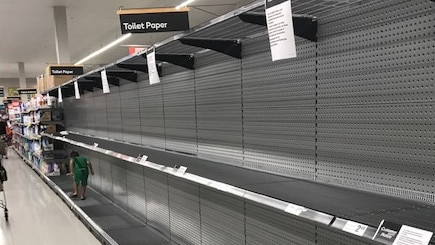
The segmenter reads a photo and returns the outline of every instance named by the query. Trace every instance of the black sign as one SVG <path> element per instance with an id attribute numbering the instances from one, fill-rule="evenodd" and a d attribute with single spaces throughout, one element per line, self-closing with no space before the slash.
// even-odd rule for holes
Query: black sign
<path id="1" fill-rule="evenodd" d="M 188 11 L 174 11 L 172 12 L 147 13 L 129 14 L 120 14 L 120 18 L 121 30 L 122 34 L 129 33 L 145 33 L 160 32 L 181 31 L 190 30 L 189 24 Z"/>
<path id="2" fill-rule="evenodd" d="M 83 73 L 83 67 L 81 66 L 50 66 L 50 74 L 53 75 L 71 75 L 75 76 L 82 75 Z"/>
<path id="3" fill-rule="evenodd" d="M 4 97 L 4 87 L 0 87 L 0 97 Z"/>
<path id="4" fill-rule="evenodd" d="M 8 100 L 14 101 L 21 100 L 21 97 L 13 96 L 8 96 L 7 99 Z"/>
<path id="5" fill-rule="evenodd" d="M 374 240 L 384 244 L 390 245 L 393 244 L 402 226 L 402 225 L 387 221 L 383 220 L 379 226 L 377 231 L 373 239 Z"/>
<path id="6" fill-rule="evenodd" d="M 37 89 L 18 89 L 18 93 L 21 95 L 33 94 L 37 94 Z"/>

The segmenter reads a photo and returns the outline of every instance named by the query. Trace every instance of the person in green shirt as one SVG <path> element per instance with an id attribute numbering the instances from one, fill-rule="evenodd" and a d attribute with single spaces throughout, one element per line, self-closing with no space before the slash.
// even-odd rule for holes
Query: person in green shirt
<path id="1" fill-rule="evenodd" d="M 81 200 L 85 200 L 86 198 L 85 194 L 86 192 L 87 182 L 89 174 L 89 170 L 92 176 L 94 173 L 91 162 L 86 158 L 84 157 L 80 157 L 78 152 L 74 151 L 73 150 L 70 154 L 70 158 L 69 171 L 68 175 L 74 175 L 73 193 L 70 196 L 74 198 L 78 196 L 78 188 L 80 184 L 82 186 L 80 196 Z"/>

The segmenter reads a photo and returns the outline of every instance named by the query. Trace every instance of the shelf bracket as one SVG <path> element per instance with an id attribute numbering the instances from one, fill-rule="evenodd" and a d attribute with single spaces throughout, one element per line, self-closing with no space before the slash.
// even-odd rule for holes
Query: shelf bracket
<path id="1" fill-rule="evenodd" d="M 185 55 L 183 54 L 156 54 L 156 60 L 167 62 L 172 64 L 186 68 L 192 70 L 194 69 L 194 55 L 192 54 Z"/>
<path id="2" fill-rule="evenodd" d="M 102 80 L 100 76 L 86 76 L 85 79 L 87 80 L 91 80 L 95 82 L 94 85 L 94 87 L 97 87 L 102 89 L 102 84 Z M 120 83 L 119 78 L 108 76 L 107 79 L 108 79 L 108 83 L 114 86 L 120 86 Z M 101 86 L 97 85 L 95 84 L 100 84 Z"/>
<path id="3" fill-rule="evenodd" d="M 237 39 L 221 39 L 199 38 L 193 38 L 185 37 L 178 40 L 183 44 L 198 47 L 209 49 L 228 55 L 235 58 L 241 59 L 241 54 L 242 48 L 241 41 Z"/>
<path id="4" fill-rule="evenodd" d="M 316 18 L 308 16 L 302 15 L 293 15 L 293 19 L 294 33 L 295 35 L 306 39 L 317 43 L 317 36 L 318 22 Z M 239 14 L 239 18 L 243 21 L 247 23 L 255 24 L 263 26 L 267 25 L 265 13 L 249 12 Z"/>
<path id="5" fill-rule="evenodd" d="M 75 95 L 75 88 L 74 83 L 71 83 L 64 85 L 64 89 L 65 87 L 68 91 L 68 92 L 72 91 L 74 97 Z M 79 83 L 79 92 L 80 94 L 84 94 L 84 90 Z"/>
<path id="6" fill-rule="evenodd" d="M 130 70 L 138 71 L 146 73 L 148 73 L 148 68 L 146 64 L 116 64 L 117 67 Z"/>
<path id="7" fill-rule="evenodd" d="M 119 71 L 107 71 L 107 75 L 111 77 L 115 77 L 124 79 L 128 81 L 135 82 L 137 82 L 137 73 L 133 72 Z M 118 86 L 120 85 L 115 85 Z"/>
<path id="8" fill-rule="evenodd" d="M 79 83 L 79 89 L 81 89 L 85 91 L 93 92 L 94 90 L 93 81 L 81 80 L 76 81 Z"/>

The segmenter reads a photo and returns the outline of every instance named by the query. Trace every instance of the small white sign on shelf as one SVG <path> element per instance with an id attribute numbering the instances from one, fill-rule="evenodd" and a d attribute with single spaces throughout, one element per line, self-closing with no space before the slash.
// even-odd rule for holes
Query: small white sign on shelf
<path id="1" fill-rule="evenodd" d="M 428 245 L 430 241 L 433 234 L 432 232 L 412 227 L 403 224 L 393 244 L 394 245 L 416 245 L 414 244 L 423 245 Z"/>
<path id="2" fill-rule="evenodd" d="M 345 231 L 359 236 L 363 236 L 364 232 L 367 230 L 368 226 L 366 225 L 361 224 L 356 222 L 351 221 L 347 221 L 346 225 L 344 226 L 343 231 Z"/>
<path id="3" fill-rule="evenodd" d="M 148 156 L 144 155 L 142 155 L 142 157 L 140 159 L 140 163 L 145 163 L 147 160 Z"/>
<path id="4" fill-rule="evenodd" d="M 177 169 L 176 174 L 180 175 L 184 175 L 187 169 L 187 167 L 183 166 L 179 166 Z"/>
<path id="5" fill-rule="evenodd" d="M 293 204 L 289 204 L 285 210 L 285 212 L 290 213 L 294 215 L 299 215 L 303 212 L 307 211 L 307 209 L 301 206 L 300 206 Z"/>

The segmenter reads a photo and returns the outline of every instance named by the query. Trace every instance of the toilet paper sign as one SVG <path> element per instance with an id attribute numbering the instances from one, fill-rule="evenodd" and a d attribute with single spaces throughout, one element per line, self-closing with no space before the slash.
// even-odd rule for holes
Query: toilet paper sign
<path id="1" fill-rule="evenodd" d="M 120 16 L 120 20 L 121 30 L 122 34 L 131 33 L 148 33 L 159 32 L 182 31 L 189 30 L 188 8 L 182 8 L 178 9 L 172 8 L 157 8 L 153 9 L 132 9 L 120 10 L 116 12 Z"/>

